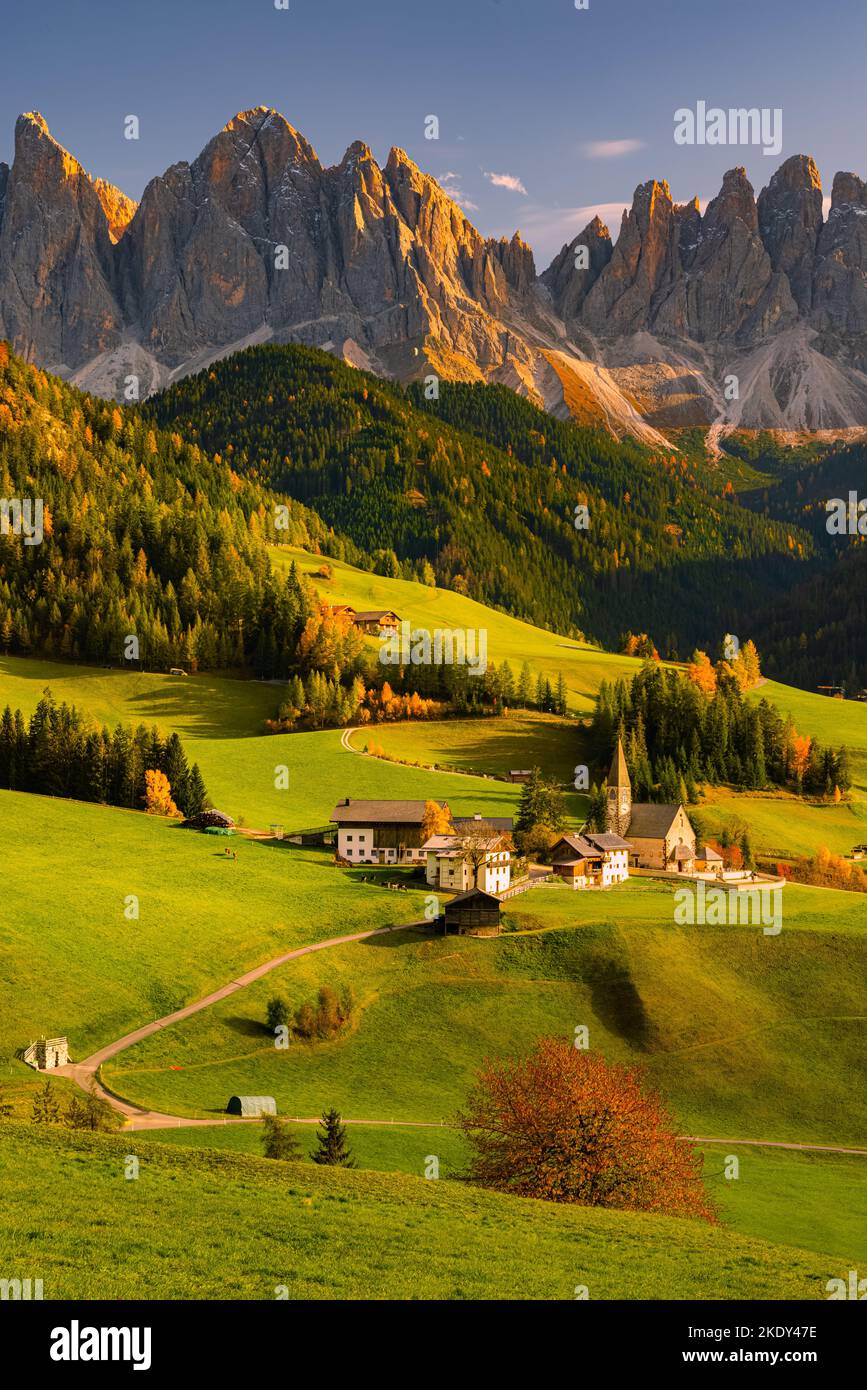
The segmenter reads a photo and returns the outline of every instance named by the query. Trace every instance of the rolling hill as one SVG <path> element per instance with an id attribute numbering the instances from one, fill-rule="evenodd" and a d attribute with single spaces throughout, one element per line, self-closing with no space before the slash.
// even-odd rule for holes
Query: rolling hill
<path id="1" fill-rule="evenodd" d="M 9 1123 L 0 1130 L 4 1192 L 0 1247 L 4 1270 L 39 1268 L 47 1298 L 384 1299 L 575 1299 L 582 1284 L 592 1299 L 822 1299 L 828 1279 L 845 1275 L 848 1256 L 810 1253 L 686 1220 L 555 1206 L 407 1175 L 317 1169 L 235 1155 L 184 1150 L 151 1143 L 141 1149 L 138 1181 L 118 1182 L 130 1144 L 129 1138 L 51 1134 Z M 57 1184 L 58 1159 L 76 1181 Z M 473 1231 L 473 1260 L 467 1260 L 466 1232 Z M 39 1229 L 33 1230 L 34 1203 L 40 1212 Z"/>
<path id="2" fill-rule="evenodd" d="M 579 631 L 613 648 L 626 628 L 652 632 L 664 653 L 688 655 L 694 645 L 716 645 L 726 630 L 741 631 L 749 613 L 794 582 L 811 548 L 804 533 L 756 515 L 699 483 L 688 461 L 554 419 L 504 387 L 441 383 L 436 401 L 414 386 L 407 391 L 339 363 L 325 353 L 301 347 L 261 347 L 247 350 L 169 388 L 144 406 L 146 418 L 231 461 L 242 475 L 295 497 L 370 556 L 382 572 L 425 577 L 538 625 L 575 636 Z M 586 527 L 574 513 L 581 504 L 589 511 Z"/>

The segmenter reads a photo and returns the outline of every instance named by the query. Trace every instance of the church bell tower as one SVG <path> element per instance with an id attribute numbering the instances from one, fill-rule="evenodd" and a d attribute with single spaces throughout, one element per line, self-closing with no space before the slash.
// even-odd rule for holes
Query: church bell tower
<path id="1" fill-rule="evenodd" d="M 632 801 L 631 786 L 622 741 L 619 737 L 608 780 L 607 823 L 607 831 L 625 838 L 629 829 Z"/>

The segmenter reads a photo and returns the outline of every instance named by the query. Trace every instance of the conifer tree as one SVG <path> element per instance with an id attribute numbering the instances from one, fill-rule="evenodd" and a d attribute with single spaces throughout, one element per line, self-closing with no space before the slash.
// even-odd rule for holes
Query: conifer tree
<path id="1" fill-rule="evenodd" d="M 60 1106 L 55 1094 L 51 1080 L 46 1080 L 45 1085 L 34 1097 L 32 1109 L 32 1122 L 36 1124 L 56 1124 L 61 1122 Z"/>
<path id="2" fill-rule="evenodd" d="M 340 1113 L 333 1108 L 321 1116 L 322 1130 L 317 1134 L 318 1148 L 310 1154 L 314 1163 L 327 1166 L 356 1167 L 350 1150 L 347 1148 L 345 1127 L 341 1122 Z"/>
<path id="3" fill-rule="evenodd" d="M 275 1115 L 264 1115 L 262 1123 L 262 1139 L 263 1153 L 266 1158 L 284 1161 L 299 1161 L 301 1157 L 301 1148 L 296 1136 L 285 1122 L 281 1122 Z"/>

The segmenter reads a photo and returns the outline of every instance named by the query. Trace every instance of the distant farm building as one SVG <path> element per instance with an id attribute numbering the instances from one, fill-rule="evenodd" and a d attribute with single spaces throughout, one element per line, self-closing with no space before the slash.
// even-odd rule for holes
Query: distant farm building
<path id="1" fill-rule="evenodd" d="M 395 864 L 399 863 L 422 864 L 427 855 L 422 847 L 424 838 L 422 831 L 426 802 L 422 800 L 354 800 L 346 798 L 335 807 L 330 820 L 337 825 L 337 857 L 351 863 Z M 441 802 L 441 809 L 449 817 L 448 803 Z"/>
<path id="2" fill-rule="evenodd" d="M 463 934 L 494 935 L 499 933 L 501 904 L 498 898 L 479 889 L 474 888 L 455 897 L 446 904 L 443 916 L 440 920 L 446 934 Z"/>
<path id="3" fill-rule="evenodd" d="M 234 1096 L 229 1099 L 225 1113 L 245 1117 L 258 1117 L 262 1115 L 277 1115 L 276 1101 L 273 1097 L 261 1096 Z"/>
<path id="4" fill-rule="evenodd" d="M 400 627 L 401 620 L 398 615 L 391 610 L 373 610 L 362 612 L 356 612 L 352 620 L 355 626 L 360 628 L 367 633 L 378 636 L 384 636 L 397 633 Z"/>
<path id="5" fill-rule="evenodd" d="M 21 1054 L 22 1060 L 28 1065 L 41 1071 L 48 1070 L 67 1065 L 69 1061 L 68 1039 L 64 1036 L 47 1039 L 42 1038 L 30 1044 Z"/>

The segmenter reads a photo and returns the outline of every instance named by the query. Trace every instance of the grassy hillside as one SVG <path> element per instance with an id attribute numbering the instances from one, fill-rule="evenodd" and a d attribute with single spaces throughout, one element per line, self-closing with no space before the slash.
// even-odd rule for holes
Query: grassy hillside
<path id="1" fill-rule="evenodd" d="M 454 1112 L 484 1056 L 517 1053 L 543 1032 L 570 1036 L 578 1022 L 590 1028 L 590 1044 L 612 1058 L 642 1061 L 670 1101 L 686 1133 L 858 1144 L 867 1130 L 864 1060 L 865 1022 L 863 1003 L 867 902 L 858 896 L 793 887 L 784 890 L 784 928 L 779 938 L 764 937 L 756 928 L 675 927 L 671 888 L 639 879 L 607 895 L 573 894 L 562 888 L 539 889 L 510 903 L 507 915 L 529 931 L 485 941 L 404 933 L 292 963 L 230 1001 L 158 1034 L 117 1057 L 103 1071 L 112 1088 L 142 1104 L 179 1114 L 214 1113 L 236 1092 L 274 1095 L 284 1115 L 309 1117 L 334 1103 L 349 1119 L 440 1122 Z M 332 1043 L 300 1043 L 278 1053 L 260 1025 L 267 998 L 279 991 L 296 1007 L 324 983 L 337 987 L 351 981 L 362 1008 L 353 1033 Z"/>
<path id="2" fill-rule="evenodd" d="M 511 716 L 484 721 L 483 727 L 479 719 L 405 722 L 357 729 L 349 736 L 352 746 L 360 751 L 373 742 L 383 749 L 384 756 L 398 761 L 417 762 L 441 767 L 470 769 L 479 773 L 508 776 L 510 769 L 539 767 L 546 776 L 561 784 L 571 777 L 576 762 L 582 757 L 583 729 L 573 720 L 519 710 Z"/>
<path id="3" fill-rule="evenodd" d="M 481 629 L 488 631 L 488 663 L 510 662 L 516 677 L 525 659 L 530 662 L 534 677 L 539 673 L 553 681 L 562 670 L 569 693 L 569 706 L 579 713 L 589 713 L 600 681 L 634 673 L 641 664 L 635 659 L 612 654 L 590 644 L 563 637 L 521 621 L 451 590 L 425 585 L 413 580 L 394 579 L 369 573 L 337 560 L 327 560 L 334 573 L 331 581 L 312 577 L 324 561 L 295 547 L 272 547 L 269 552 L 275 570 L 286 572 L 294 559 L 301 573 L 309 576 L 325 601 L 350 604 L 360 611 L 389 607 L 418 627 Z"/>
<path id="4" fill-rule="evenodd" d="M 480 810 L 490 815 L 509 814 L 517 803 L 520 788 L 476 778 L 433 774 L 357 757 L 342 747 L 340 730 L 281 735 L 261 734 L 262 721 L 280 702 L 280 686 L 203 676 L 183 678 L 145 674 L 98 671 L 35 660 L 0 658 L 0 701 L 32 711 L 47 683 L 59 700 L 74 701 L 93 717 L 158 725 L 164 732 L 179 731 L 191 762 L 198 761 L 214 804 L 252 826 L 265 827 L 278 822 L 288 831 L 323 826 L 340 797 L 440 797 L 460 814 Z M 289 786 L 275 789 L 275 769 L 282 765 L 289 768 Z"/>
<path id="5" fill-rule="evenodd" d="M 0 944 L 3 1007 L 0 1011 L 0 1053 L 5 1057 L 40 1034 L 67 1033 L 76 1060 L 134 1027 L 192 1001 L 255 965 L 311 941 L 423 916 L 424 894 L 415 891 L 397 896 L 331 866 L 327 853 L 234 838 L 237 861 L 225 859 L 225 842 L 134 812 L 0 791 L 0 836 L 7 867 Z M 132 893 L 139 898 L 139 920 L 127 920 L 124 901 Z"/>
<path id="6" fill-rule="evenodd" d="M 867 1163 L 860 1157 L 779 1150 L 732 1144 L 703 1147 L 705 1188 L 720 1205 L 725 1224 L 741 1234 L 844 1258 L 852 1253 L 860 1263 L 867 1259 Z M 438 1156 L 440 1177 L 458 1175 L 466 1162 L 462 1134 L 452 1129 L 420 1129 L 353 1125 L 349 1127 L 349 1144 L 358 1167 L 423 1176 L 429 1154 Z M 140 1155 L 151 1144 L 261 1156 L 261 1126 L 255 1124 L 137 1132 L 133 1146 Z M 313 1147 L 314 1129 L 309 1125 L 292 1125 L 305 1157 Z M 731 1154 L 739 1159 L 738 1179 L 725 1179 L 725 1164 Z"/>
<path id="7" fill-rule="evenodd" d="M 122 1180 L 131 1139 L 43 1132 L 9 1123 L 0 1128 L 0 1157 L 4 1194 L 0 1225 L 0 1260 L 6 1277 L 43 1277 L 46 1298 L 271 1298 L 281 1285 L 292 1299 L 575 1299 L 577 1284 L 585 1285 L 593 1299 L 788 1299 L 825 1298 L 827 1280 L 846 1271 L 852 1259 L 800 1251 L 685 1220 L 550 1205 L 403 1175 L 327 1170 L 229 1155 L 142 1145 L 140 1176 L 134 1181 Z M 58 1183 L 58 1161 L 71 1180 Z M 467 1231 L 472 1231 L 472 1253 L 468 1259 Z"/>
<path id="8" fill-rule="evenodd" d="M 349 368 L 324 352 L 293 345 L 266 345 L 236 354 L 160 393 L 144 406 L 146 417 L 227 459 L 242 476 L 286 492 L 314 509 L 336 532 L 335 554 L 344 554 L 339 537 L 347 537 L 369 554 L 383 553 L 410 574 L 432 570 L 440 583 L 561 633 L 588 633 L 610 647 L 626 629 L 651 631 L 668 652 L 719 641 L 725 631 L 740 631 L 739 619 L 795 582 L 812 547 L 807 533 L 746 510 L 703 486 L 690 462 L 555 419 L 505 387 L 441 383 L 437 400 Z M 580 504 L 587 508 L 589 525 L 576 527 L 575 509 Z"/>

